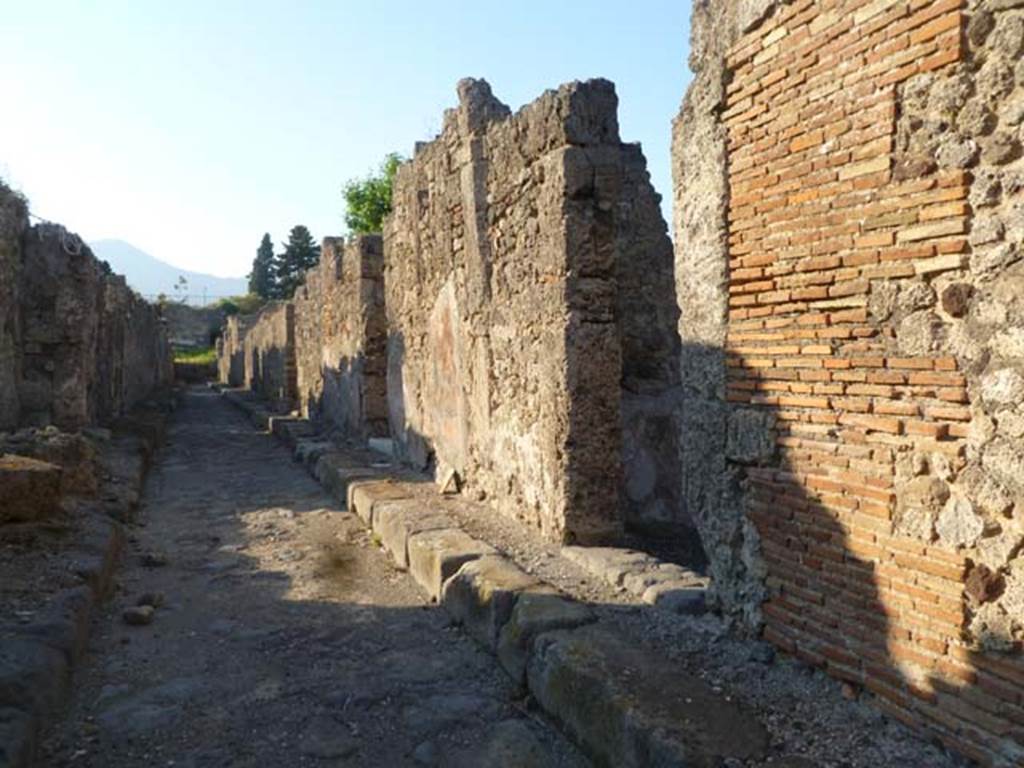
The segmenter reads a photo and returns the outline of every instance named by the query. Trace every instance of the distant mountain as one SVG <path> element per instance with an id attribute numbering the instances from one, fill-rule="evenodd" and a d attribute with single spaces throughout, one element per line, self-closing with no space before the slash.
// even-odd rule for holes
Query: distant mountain
<path id="1" fill-rule="evenodd" d="M 224 278 L 185 270 L 163 262 L 126 242 L 114 239 L 105 239 L 89 243 L 97 258 L 109 263 L 114 272 L 125 276 L 130 287 L 147 298 L 153 298 L 162 293 L 171 298 L 182 298 L 182 291 L 175 290 L 179 277 L 184 277 L 187 282 L 185 292 L 188 304 L 201 305 L 205 301 L 212 302 L 221 297 L 247 294 L 247 280 L 243 278 Z"/>

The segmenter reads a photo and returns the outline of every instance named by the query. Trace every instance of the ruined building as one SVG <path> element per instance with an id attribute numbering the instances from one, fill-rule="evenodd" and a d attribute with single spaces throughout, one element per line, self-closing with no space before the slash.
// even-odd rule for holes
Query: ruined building
<path id="1" fill-rule="evenodd" d="M 1024 5 L 1019 0 L 774 2 L 708 0 L 694 7 L 691 85 L 674 128 L 675 263 L 639 148 L 619 140 L 614 89 L 605 80 L 565 85 L 512 114 L 482 81 L 465 80 L 439 134 L 398 171 L 383 240 L 326 241 L 323 260 L 295 301 L 228 324 L 222 354 L 222 380 L 253 388 L 355 439 L 391 434 L 399 457 L 561 542 L 614 540 L 625 527 L 698 535 L 709 562 L 714 605 L 746 630 L 876 696 L 879 707 L 987 765 L 1024 763 L 1024 291 L 1024 64 Z"/>
<path id="2" fill-rule="evenodd" d="M 171 380 L 171 358 L 165 328 L 157 310 L 129 289 L 122 277 L 112 274 L 107 264 L 98 261 L 80 238 L 53 224 L 29 225 L 27 205 L 19 196 L 0 184 L 0 430 L 26 426 L 55 426 L 69 431 L 122 416 L 156 387 Z"/>

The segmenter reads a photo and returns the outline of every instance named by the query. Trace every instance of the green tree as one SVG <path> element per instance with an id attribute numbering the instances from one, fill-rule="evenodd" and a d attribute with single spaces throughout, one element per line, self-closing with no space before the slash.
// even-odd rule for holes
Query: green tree
<path id="1" fill-rule="evenodd" d="M 252 265 L 252 270 L 248 277 L 248 289 L 250 293 L 258 296 L 265 300 L 274 298 L 277 292 L 277 281 L 274 249 L 269 233 L 263 235 L 263 237 Z"/>
<path id="2" fill-rule="evenodd" d="M 393 179 L 398 168 L 405 159 L 397 153 L 389 153 L 380 166 L 378 172 L 361 179 L 352 179 L 345 184 L 342 190 L 346 205 L 345 223 L 352 234 L 381 233 L 384 217 L 391 211 Z"/>
<path id="3" fill-rule="evenodd" d="M 309 231 L 304 225 L 297 225 L 290 230 L 289 238 L 284 251 L 278 258 L 277 265 L 277 282 L 279 289 L 277 298 L 290 299 L 298 286 L 302 284 L 305 271 L 317 265 L 319 261 L 320 251 Z"/>

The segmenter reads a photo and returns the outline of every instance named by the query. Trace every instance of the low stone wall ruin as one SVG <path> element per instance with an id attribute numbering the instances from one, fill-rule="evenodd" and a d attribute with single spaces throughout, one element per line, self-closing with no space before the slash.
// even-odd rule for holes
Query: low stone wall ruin
<path id="1" fill-rule="evenodd" d="M 1024 170 L 1020 135 L 1024 107 L 1024 6 L 1000 0 L 920 2 L 706 2 L 695 6 L 691 65 L 696 75 L 675 128 L 677 272 L 683 343 L 683 494 L 699 525 L 711 562 L 719 606 L 764 629 L 766 638 L 842 679 L 865 686 L 893 716 L 932 728 L 947 743 L 987 764 L 1018 765 L 1024 761 L 1024 657 L 1024 458 L 1020 404 L 1024 389 L 1024 274 L 1020 260 L 1024 226 Z"/>
<path id="2" fill-rule="evenodd" d="M 111 273 L 75 235 L 52 223 L 29 227 L 25 202 L 5 187 L 0 187 L 0 429 L 52 425 L 68 431 L 122 416 L 155 388 L 171 381 L 170 349 L 159 311 L 130 290 L 122 278 Z"/>

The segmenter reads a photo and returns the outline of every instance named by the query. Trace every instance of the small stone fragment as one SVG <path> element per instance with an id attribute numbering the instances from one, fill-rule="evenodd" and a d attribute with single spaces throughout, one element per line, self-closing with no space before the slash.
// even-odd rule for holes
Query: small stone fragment
<path id="1" fill-rule="evenodd" d="M 128 607 L 123 613 L 122 616 L 125 623 L 132 626 L 143 626 L 148 625 L 152 622 L 154 615 L 154 608 L 150 605 Z"/>
<path id="2" fill-rule="evenodd" d="M 943 310 L 953 317 L 959 318 L 964 316 L 967 312 L 970 300 L 973 294 L 973 287 L 967 283 L 953 283 L 945 288 L 942 293 L 941 300 Z"/>
<path id="3" fill-rule="evenodd" d="M 144 553 L 140 556 L 140 562 L 143 567 L 150 568 L 165 567 L 168 563 L 168 558 L 162 553 L 152 551 Z"/>

